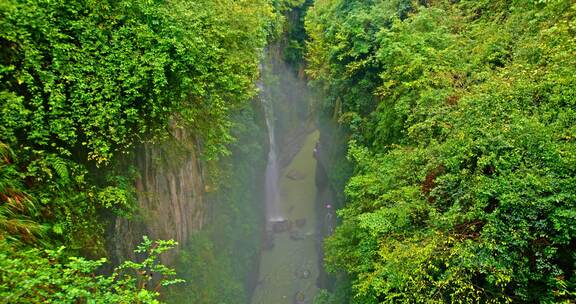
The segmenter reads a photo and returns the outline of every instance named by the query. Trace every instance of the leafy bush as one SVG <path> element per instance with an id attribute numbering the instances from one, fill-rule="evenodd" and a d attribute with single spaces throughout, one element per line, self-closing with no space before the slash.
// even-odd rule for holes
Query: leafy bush
<path id="1" fill-rule="evenodd" d="M 95 272 L 106 263 L 106 259 L 90 260 L 79 257 L 70 257 L 65 255 L 64 246 L 56 249 L 17 248 L 4 241 L 0 241 L 0 297 L 8 303 L 160 303 L 158 299 L 160 286 L 165 286 L 181 282 L 181 279 L 172 279 L 175 271 L 157 262 L 160 254 L 172 248 L 177 244 L 173 241 L 152 241 L 145 237 L 143 243 L 134 251 L 145 256 L 142 262 L 126 261 L 114 270 L 111 275 L 96 275 Z M 157 286 L 150 286 L 153 282 Z"/>
<path id="2" fill-rule="evenodd" d="M 576 198 L 576 148 L 575 59 L 576 45 L 573 30 L 576 7 L 572 1 L 425 1 L 422 5 L 413 0 L 408 11 L 404 1 L 317 1 L 308 16 L 310 75 L 328 97 L 325 104 L 327 114 L 337 109 L 340 122 L 348 128 L 350 139 L 349 158 L 355 162 L 355 173 L 346 186 L 347 206 L 338 213 L 344 221 L 326 245 L 328 267 L 333 270 L 344 270 L 351 275 L 355 303 L 362 303 L 491 303 L 516 302 L 571 303 L 576 297 L 575 255 L 576 233 L 573 227 Z"/>

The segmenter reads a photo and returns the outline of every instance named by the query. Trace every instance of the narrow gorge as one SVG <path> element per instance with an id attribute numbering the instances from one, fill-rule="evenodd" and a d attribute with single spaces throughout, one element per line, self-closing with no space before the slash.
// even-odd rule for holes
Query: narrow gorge
<path id="1" fill-rule="evenodd" d="M 319 268 L 318 255 L 316 251 L 320 236 L 317 231 L 315 209 L 315 171 L 314 148 L 318 141 L 318 134 L 314 119 L 310 112 L 310 94 L 304 80 L 299 78 L 294 68 L 287 65 L 282 59 L 283 49 L 278 46 L 271 46 L 263 62 L 260 98 L 266 109 L 266 119 L 270 141 L 267 167 L 265 177 L 265 201 L 266 219 L 258 279 L 252 300 L 252 304 L 277 303 L 310 303 L 317 292 L 316 280 Z"/>
<path id="2" fill-rule="evenodd" d="M 241 304 L 521 303 L 576 303 L 576 2 L 570 0 L 0 0 L 0 302 L 10 304 L 44 303 Z"/>

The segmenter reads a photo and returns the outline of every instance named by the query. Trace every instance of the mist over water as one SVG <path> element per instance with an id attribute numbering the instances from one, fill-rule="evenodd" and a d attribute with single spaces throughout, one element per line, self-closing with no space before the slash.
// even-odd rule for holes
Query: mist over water
<path id="1" fill-rule="evenodd" d="M 315 201 L 316 197 L 314 148 L 319 139 L 319 134 L 310 116 L 309 95 L 305 81 L 298 76 L 297 72 L 283 62 L 280 49 L 270 48 L 261 67 L 261 79 L 258 85 L 268 133 L 269 147 L 264 183 L 265 191 L 265 217 L 264 238 L 261 252 L 258 278 L 252 298 L 252 304 L 310 304 L 318 290 L 316 283 L 319 273 L 319 257 L 317 249 L 317 241 Z"/>

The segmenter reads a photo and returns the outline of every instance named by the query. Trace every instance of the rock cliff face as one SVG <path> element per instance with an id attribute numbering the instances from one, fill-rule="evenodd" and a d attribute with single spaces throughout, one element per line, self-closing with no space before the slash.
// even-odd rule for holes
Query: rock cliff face
<path id="1" fill-rule="evenodd" d="M 204 171 L 198 156 L 198 145 L 190 132 L 184 129 L 173 127 L 169 138 L 158 144 L 145 144 L 138 149 L 136 159 L 139 176 L 136 181 L 136 187 L 138 203 L 138 213 L 133 219 L 117 218 L 114 223 L 112 242 L 112 254 L 116 259 L 134 258 L 133 248 L 142 241 L 142 235 L 146 235 L 153 239 L 174 239 L 182 246 L 186 244 L 191 233 L 200 230 L 205 223 Z M 173 250 L 165 254 L 162 258 L 162 262 L 170 265 L 174 263 L 177 252 Z"/>

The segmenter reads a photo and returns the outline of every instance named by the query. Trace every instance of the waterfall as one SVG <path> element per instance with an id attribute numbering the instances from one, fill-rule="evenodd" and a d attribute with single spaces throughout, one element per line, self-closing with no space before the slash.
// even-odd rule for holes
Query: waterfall
<path id="1" fill-rule="evenodd" d="M 280 304 L 311 303 L 318 290 L 315 283 L 319 273 L 318 240 L 316 230 L 317 225 L 315 176 L 316 162 L 313 156 L 314 145 L 319 141 L 319 134 L 311 117 L 309 104 L 311 99 L 305 81 L 297 76 L 297 71 L 283 61 L 283 48 L 278 44 L 269 47 L 265 52 L 260 68 L 260 80 L 257 84 L 260 92 L 259 96 L 268 133 L 269 146 L 264 184 L 265 188 L 265 225 L 263 233 L 258 279 L 252 297 L 251 304 Z"/>
<path id="2" fill-rule="evenodd" d="M 265 119 L 268 131 L 269 139 L 269 149 L 265 175 L 265 191 L 266 221 L 270 223 L 285 221 L 279 206 L 280 202 L 278 182 L 279 180 L 279 170 L 278 154 L 275 135 L 273 106 L 271 100 L 267 98 L 265 89 L 263 84 L 259 82 L 260 96 L 264 107 Z"/>

